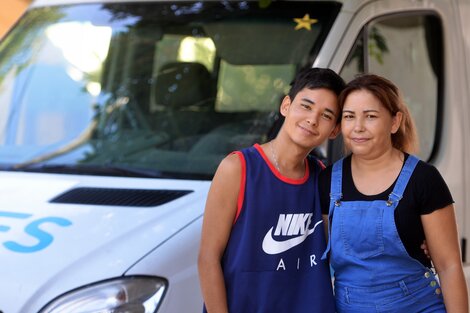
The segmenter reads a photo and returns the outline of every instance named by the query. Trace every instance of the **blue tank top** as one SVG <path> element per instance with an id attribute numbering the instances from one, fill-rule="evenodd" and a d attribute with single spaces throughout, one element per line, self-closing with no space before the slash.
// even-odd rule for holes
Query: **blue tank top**
<path id="1" fill-rule="evenodd" d="M 301 313 L 327 313 L 335 311 L 328 261 L 322 261 L 321 257 L 326 245 L 317 185 L 318 172 L 322 169 L 316 160 L 306 160 L 304 177 L 300 179 L 290 179 L 281 175 L 270 162 L 258 144 L 238 152 L 243 170 L 239 201 L 239 208 L 223 258 L 222 263 L 227 293 L 229 313 L 257 313 L 278 312 Z"/>

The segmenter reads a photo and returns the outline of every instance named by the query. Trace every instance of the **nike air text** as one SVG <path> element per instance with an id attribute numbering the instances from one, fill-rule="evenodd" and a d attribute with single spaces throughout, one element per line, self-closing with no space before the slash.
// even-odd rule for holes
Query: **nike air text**
<path id="1" fill-rule="evenodd" d="M 271 227 L 266 234 L 262 243 L 262 248 L 265 253 L 270 254 L 278 254 L 286 251 L 300 244 L 305 241 L 307 237 L 311 235 L 319 224 L 322 223 L 322 219 L 316 222 L 312 229 L 309 228 L 312 222 L 312 213 L 302 213 L 298 214 L 280 214 L 277 223 L 277 224 L 273 234 L 274 227 Z M 274 240 L 273 236 L 280 237 Z M 288 237 L 289 238 L 283 239 L 281 237 Z"/>
<path id="2" fill-rule="evenodd" d="M 276 229 L 274 233 L 275 236 L 284 235 L 282 236 L 304 235 L 311 222 L 312 213 L 307 213 L 305 214 L 280 214 L 279 217 Z"/>

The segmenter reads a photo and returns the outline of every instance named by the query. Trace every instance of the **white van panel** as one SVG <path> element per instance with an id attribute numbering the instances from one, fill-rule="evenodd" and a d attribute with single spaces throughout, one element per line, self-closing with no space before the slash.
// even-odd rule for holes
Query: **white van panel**
<path id="1" fill-rule="evenodd" d="M 0 234 L 0 258 L 2 259 L 0 293 L 3 299 L 15 299 L 19 293 L 22 299 L 32 299 L 26 303 L 14 301 L 2 302 L 2 309 L 5 313 L 12 312 L 37 312 L 44 304 L 66 291 L 97 281 L 120 276 L 135 264 L 137 255 L 141 258 L 167 241 L 202 215 L 203 209 L 202 204 L 208 190 L 209 182 L 170 180 L 127 179 L 118 178 L 15 173 L 1 173 L 0 178 L 0 186 L 4 186 L 0 193 L 0 226 L 11 228 Z M 48 203 L 52 198 L 73 187 L 89 187 L 106 188 L 113 187 L 139 189 L 187 189 L 194 192 L 163 205 L 149 208 L 83 205 Z M 167 268 L 160 269 L 157 263 L 145 273 L 166 276 Z M 46 235 L 40 236 L 30 228 L 36 222 L 41 222 L 35 226 L 54 240 L 48 243 Z M 188 254 L 184 248 L 185 262 L 196 263 L 195 253 Z M 23 252 L 15 250 L 15 246 L 28 247 L 33 248 Z M 10 268 L 20 268 L 22 271 L 11 271 Z M 198 240 L 198 234 L 191 235 Z M 13 243 L 12 247 L 5 245 Z M 175 259 L 170 264 L 175 265 Z M 22 212 L 25 216 L 19 217 Z"/>

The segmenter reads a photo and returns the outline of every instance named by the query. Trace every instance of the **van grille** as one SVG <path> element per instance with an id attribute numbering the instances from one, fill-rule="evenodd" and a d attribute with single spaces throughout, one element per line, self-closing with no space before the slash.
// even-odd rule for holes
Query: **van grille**
<path id="1" fill-rule="evenodd" d="M 51 203 L 81 204 L 98 205 L 123 206 L 151 207 L 161 205 L 181 197 L 193 191 L 191 190 L 157 190 L 135 189 L 122 189 L 102 188 L 80 187 L 68 191 L 60 195 L 49 201 Z"/>

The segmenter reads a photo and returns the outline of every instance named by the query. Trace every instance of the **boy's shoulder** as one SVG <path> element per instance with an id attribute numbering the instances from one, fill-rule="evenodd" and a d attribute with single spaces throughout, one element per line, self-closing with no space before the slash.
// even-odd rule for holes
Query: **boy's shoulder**
<path id="1" fill-rule="evenodd" d="M 239 174 L 242 169 L 243 165 L 243 161 L 244 161 L 240 151 L 235 151 L 226 156 L 220 163 L 217 169 L 216 174 L 216 175 L 221 176 L 228 177 L 232 177 L 235 175 L 239 175 Z"/>

